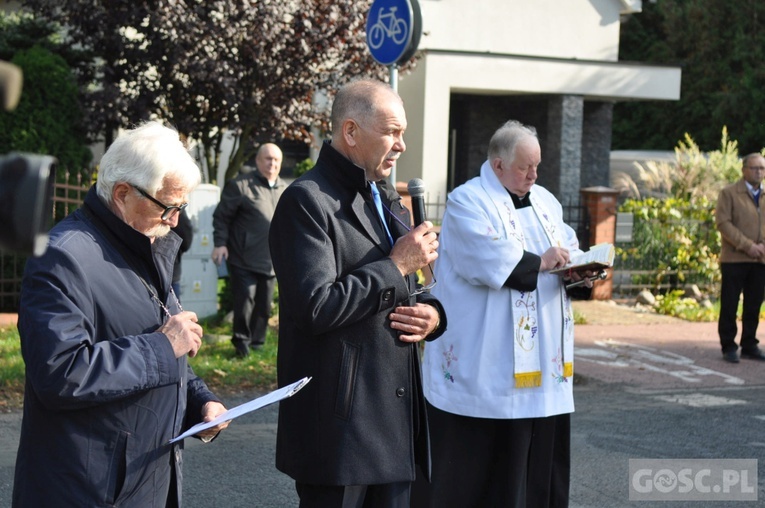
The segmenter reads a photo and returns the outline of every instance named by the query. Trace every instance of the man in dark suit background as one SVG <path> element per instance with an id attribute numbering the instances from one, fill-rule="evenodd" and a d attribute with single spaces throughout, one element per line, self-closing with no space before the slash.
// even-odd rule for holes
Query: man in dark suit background
<path id="1" fill-rule="evenodd" d="M 269 241 L 280 294 L 280 328 L 277 367 L 280 387 L 308 375 L 314 378 L 298 395 L 281 403 L 277 439 L 276 466 L 295 480 L 301 507 L 409 507 L 409 490 L 417 464 L 429 475 L 429 440 L 421 386 L 418 342 L 437 338 L 445 329 L 447 319 L 439 302 L 417 285 L 415 272 L 436 260 L 437 238 L 429 221 L 409 231 L 410 218 L 397 193 L 388 189 L 385 180 L 404 149 L 405 111 L 400 97 L 385 83 L 364 80 L 350 83 L 339 91 L 331 109 L 332 141 L 324 144 L 315 167 L 285 190 L 274 214 Z M 378 189 L 382 204 L 377 207 L 372 194 Z"/>
<path id="2" fill-rule="evenodd" d="M 286 187 L 286 182 L 279 177 L 283 155 L 281 149 L 273 143 L 265 143 L 259 148 L 256 158 L 256 169 L 242 174 L 226 183 L 222 191 L 220 201 L 213 214 L 214 246 L 211 256 L 216 265 L 227 262 L 233 299 L 233 333 L 232 340 L 237 356 L 244 358 L 253 350 L 261 348 L 265 342 L 275 286 L 275 280 L 268 242 L 268 234 L 273 214 L 280 196 Z"/>

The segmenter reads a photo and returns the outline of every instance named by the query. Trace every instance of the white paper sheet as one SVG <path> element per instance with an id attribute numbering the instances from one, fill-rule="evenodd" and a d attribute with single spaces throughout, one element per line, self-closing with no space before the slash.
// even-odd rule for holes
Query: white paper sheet
<path id="1" fill-rule="evenodd" d="M 257 410 L 271 404 L 292 396 L 305 386 L 311 379 L 311 377 L 306 377 L 296 382 L 233 408 L 220 415 L 212 421 L 200 423 L 192 427 L 180 435 L 169 441 L 169 443 L 173 443 L 215 426 L 226 421 L 232 420 L 247 413 Z"/>

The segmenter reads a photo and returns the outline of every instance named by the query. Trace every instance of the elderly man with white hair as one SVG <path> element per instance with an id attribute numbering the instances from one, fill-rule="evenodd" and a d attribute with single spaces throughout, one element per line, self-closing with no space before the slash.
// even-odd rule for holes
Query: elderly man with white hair
<path id="1" fill-rule="evenodd" d="M 51 230 L 49 245 L 43 256 L 28 260 L 23 281 L 18 325 L 26 371 L 24 410 L 14 481 L 13 506 L 106 506 L 137 507 L 181 505 L 181 442 L 169 445 L 168 441 L 191 425 L 217 417 L 226 409 L 192 370 L 187 361 L 201 346 L 202 329 L 194 312 L 184 311 L 171 286 L 174 261 L 181 239 L 169 230 L 177 224 L 179 212 L 187 206 L 188 195 L 200 182 L 199 169 L 174 130 L 154 121 L 121 134 L 102 157 L 97 182 L 89 191 L 82 206 Z M 225 423 L 200 435 L 204 441 L 213 438 Z"/>

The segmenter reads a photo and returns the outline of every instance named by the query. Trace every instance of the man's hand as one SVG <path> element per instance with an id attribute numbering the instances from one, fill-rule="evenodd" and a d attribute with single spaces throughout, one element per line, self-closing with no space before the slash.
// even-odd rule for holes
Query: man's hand
<path id="1" fill-rule="evenodd" d="M 398 238 L 390 253 L 390 257 L 394 262 L 403 276 L 411 274 L 422 268 L 435 260 L 438 256 L 436 250 L 439 244 L 436 233 L 428 231 L 434 226 L 430 221 L 425 221 L 402 237 Z"/>
<path id="2" fill-rule="evenodd" d="M 391 328 L 400 331 L 399 339 L 405 342 L 418 342 L 424 339 L 436 330 L 439 323 L 439 315 L 437 309 L 430 305 L 418 303 L 414 306 L 399 306 L 389 316 L 391 323 Z"/>
<path id="3" fill-rule="evenodd" d="M 228 250 L 226 246 L 220 246 L 213 249 L 211 257 L 216 265 L 220 266 L 223 261 L 228 259 L 229 255 Z"/>
<path id="4" fill-rule="evenodd" d="M 184 311 L 170 317 L 157 331 L 165 334 L 170 342 L 177 359 L 186 354 L 191 357 L 195 356 L 201 346 L 201 339 L 203 335 L 203 329 L 197 322 L 197 316 L 194 312 Z"/>
<path id="5" fill-rule="evenodd" d="M 759 260 L 760 259 L 765 258 L 765 245 L 761 243 L 754 243 L 749 249 L 747 253 L 751 257 Z"/>
<path id="6" fill-rule="evenodd" d="M 587 270 L 582 272 L 572 271 L 570 275 L 570 281 L 577 282 L 584 280 L 583 285 L 588 288 L 592 288 L 594 283 L 590 278 L 597 274 L 591 270 Z M 564 276 L 564 283 L 566 279 Z"/>
<path id="7" fill-rule="evenodd" d="M 203 422 L 208 422 L 213 420 L 226 411 L 226 408 L 221 403 L 213 401 L 208 401 L 202 408 L 202 416 Z M 208 442 L 229 425 L 230 421 L 225 421 L 225 422 L 200 432 L 197 434 L 204 442 Z"/>
<path id="8" fill-rule="evenodd" d="M 540 271 L 542 272 L 564 267 L 569 261 L 569 252 L 567 249 L 560 247 L 550 247 L 541 257 Z"/>

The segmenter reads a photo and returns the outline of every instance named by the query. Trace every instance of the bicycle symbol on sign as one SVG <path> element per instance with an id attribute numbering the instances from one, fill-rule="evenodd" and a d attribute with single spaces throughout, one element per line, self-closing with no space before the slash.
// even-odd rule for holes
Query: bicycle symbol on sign
<path id="1" fill-rule="evenodd" d="M 378 49 L 383 44 L 385 37 L 390 37 L 398 45 L 402 44 L 406 39 L 408 31 L 407 22 L 403 19 L 397 18 L 395 14 L 397 7 L 390 7 L 389 13 L 383 14 L 384 8 L 380 8 L 377 21 L 371 28 L 369 34 L 369 44 L 372 49 Z"/>

